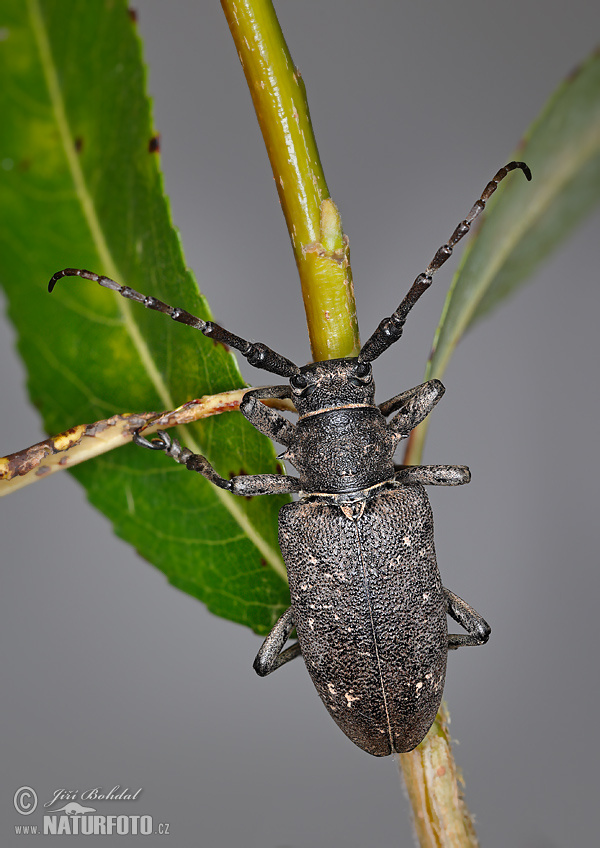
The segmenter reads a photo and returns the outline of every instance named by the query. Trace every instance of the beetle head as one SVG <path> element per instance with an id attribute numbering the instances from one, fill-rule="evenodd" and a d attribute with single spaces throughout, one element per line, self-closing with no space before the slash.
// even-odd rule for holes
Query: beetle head
<path id="1" fill-rule="evenodd" d="M 312 363 L 300 368 L 298 373 L 291 377 L 290 384 L 292 391 L 292 399 L 300 416 L 317 413 L 332 408 L 353 406 L 374 406 L 375 387 L 370 363 L 360 361 L 356 358 L 330 360 Z"/>

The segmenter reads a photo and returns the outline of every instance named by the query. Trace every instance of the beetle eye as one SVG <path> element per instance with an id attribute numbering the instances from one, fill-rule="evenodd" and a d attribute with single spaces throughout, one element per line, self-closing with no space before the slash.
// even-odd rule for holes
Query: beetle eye
<path id="1" fill-rule="evenodd" d="M 367 362 L 359 361 L 356 367 L 355 372 L 356 377 L 363 378 L 370 374 L 370 366 Z"/>
<path id="2" fill-rule="evenodd" d="M 304 375 L 298 374 L 294 374 L 290 379 L 290 384 L 293 389 L 300 391 L 307 387 L 307 381 Z"/>

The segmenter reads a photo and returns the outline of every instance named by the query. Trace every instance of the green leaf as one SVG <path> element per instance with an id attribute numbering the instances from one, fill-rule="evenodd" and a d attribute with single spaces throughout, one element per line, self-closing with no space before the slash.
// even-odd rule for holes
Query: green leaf
<path id="1" fill-rule="evenodd" d="M 433 376 L 441 375 L 458 340 L 471 325 L 498 306 L 502 300 L 530 277 L 538 264 L 547 257 L 600 200 L 600 54 L 594 54 L 561 84 L 527 134 L 519 148 L 517 157 L 527 162 L 533 174 L 533 181 L 528 183 L 517 174 L 510 177 L 502 184 L 491 201 L 481 228 L 465 253 L 450 290 L 436 336 L 429 372 Z"/>
<path id="2" fill-rule="evenodd" d="M 489 313 L 531 276 L 535 269 L 600 201 L 600 54 L 595 53 L 569 76 L 557 89 L 519 147 L 516 157 L 530 165 L 533 181 L 527 183 L 519 173 L 511 174 L 500 186 L 489 202 L 480 228 L 471 240 L 453 280 L 435 336 L 431 355 L 426 371 L 426 379 L 443 375 L 453 351 L 463 334 L 478 320 Z M 411 436 L 405 462 L 419 463 L 427 429 L 427 420 Z"/>
<path id="3" fill-rule="evenodd" d="M 29 392 L 50 434 L 120 412 L 171 409 L 192 398 L 243 386 L 236 362 L 227 351 L 196 332 L 88 282 L 69 278 L 60 282 L 53 296 L 45 290 L 51 274 L 63 267 L 86 267 L 208 319 L 210 311 L 185 263 L 164 195 L 139 41 L 123 0 L 5 0 L 0 10 L 0 279 L 9 297 L 10 315 L 19 332 L 19 348 L 29 371 Z M 73 473 L 84 486 L 90 501 L 110 518 L 117 533 L 166 574 L 171 583 L 204 601 L 212 611 L 265 633 L 290 602 L 277 540 L 277 513 L 285 498 L 235 498 L 163 456 L 128 446 L 77 468 Z M 189 447 L 206 455 L 222 475 L 278 471 L 274 448 L 236 412 L 215 417 L 185 428 L 182 436 Z"/>

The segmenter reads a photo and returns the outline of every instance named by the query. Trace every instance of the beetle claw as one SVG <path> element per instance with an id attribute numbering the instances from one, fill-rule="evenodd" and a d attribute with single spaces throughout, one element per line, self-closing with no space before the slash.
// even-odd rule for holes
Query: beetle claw
<path id="1" fill-rule="evenodd" d="M 163 451 L 169 449 L 171 445 L 170 437 L 163 431 L 158 431 L 157 434 L 160 438 L 149 440 L 145 438 L 137 431 L 133 434 L 133 442 L 138 446 L 153 450 L 159 450 Z"/>

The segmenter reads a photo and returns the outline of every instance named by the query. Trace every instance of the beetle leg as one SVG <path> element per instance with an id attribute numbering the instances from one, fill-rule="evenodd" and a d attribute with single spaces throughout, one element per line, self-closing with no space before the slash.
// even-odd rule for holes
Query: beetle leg
<path id="1" fill-rule="evenodd" d="M 291 493 L 300 491 L 300 484 L 297 478 L 290 476 L 273 474 L 245 475 L 234 477 L 228 480 L 220 476 L 203 455 L 195 454 L 187 448 L 183 448 L 177 440 L 172 438 L 165 431 L 159 430 L 157 434 L 158 438 L 149 441 L 137 433 L 133 436 L 133 441 L 140 446 L 156 450 L 161 450 L 181 464 L 185 465 L 189 470 L 198 472 L 211 482 L 219 487 L 241 496 L 248 496 Z"/>
<path id="2" fill-rule="evenodd" d="M 470 482 L 471 476 L 469 469 L 465 466 L 443 465 L 432 465 L 428 466 L 396 466 L 397 470 L 395 476 L 396 481 L 403 483 L 417 482 L 423 485 L 452 486 L 456 486 L 466 484 Z"/>
<path id="3" fill-rule="evenodd" d="M 253 666 L 259 676 L 263 677 L 280 667 L 287 662 L 300 655 L 301 651 L 299 643 L 295 642 L 283 652 L 282 649 L 294 626 L 293 612 L 291 606 L 278 620 L 264 641 L 255 659 Z"/>
<path id="4" fill-rule="evenodd" d="M 260 432 L 272 439 L 287 447 L 293 442 L 295 430 L 295 425 L 276 410 L 264 405 L 260 400 L 270 398 L 287 398 L 291 396 L 290 386 L 274 386 L 269 387 L 253 389 L 245 393 L 240 404 L 240 410 L 246 419 Z"/>
<path id="5" fill-rule="evenodd" d="M 461 598 L 450 590 L 444 588 L 447 613 L 466 630 L 468 635 L 448 634 L 448 650 L 456 649 L 462 646 L 472 646 L 483 645 L 488 641 L 491 631 L 489 624 L 484 620 L 482 616 Z"/>
<path id="6" fill-rule="evenodd" d="M 441 381 L 434 379 L 398 395 L 379 405 L 380 410 L 385 417 L 398 409 L 399 410 L 389 423 L 390 429 L 399 437 L 407 436 L 431 411 L 444 394 L 445 389 Z"/>

